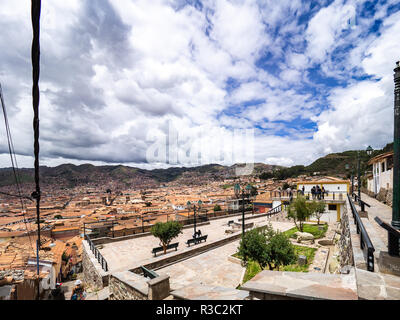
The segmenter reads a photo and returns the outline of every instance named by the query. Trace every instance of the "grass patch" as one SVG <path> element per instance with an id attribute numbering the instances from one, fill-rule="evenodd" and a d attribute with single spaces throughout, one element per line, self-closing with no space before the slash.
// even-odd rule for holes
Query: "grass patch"
<path id="1" fill-rule="evenodd" d="M 307 264 L 302 266 L 297 264 L 297 263 L 290 265 L 280 267 L 279 270 L 274 270 L 277 271 L 304 272 L 308 272 L 309 265 L 312 263 L 317 249 L 303 246 L 294 245 L 294 249 L 296 256 L 303 255 L 307 256 Z M 246 271 L 243 279 L 243 283 L 247 282 L 260 272 L 263 271 L 257 261 L 248 261 Z M 236 258 L 243 259 L 238 253 L 231 255 Z M 269 269 L 264 269 L 267 270 Z"/>
<path id="2" fill-rule="evenodd" d="M 280 268 L 280 271 L 302 272 L 308 272 L 309 265 L 311 264 L 313 260 L 317 249 L 308 247 L 294 245 L 294 249 L 296 256 L 303 255 L 307 256 L 307 264 L 305 265 L 291 264 L 293 265 L 284 266 Z"/>
<path id="3" fill-rule="evenodd" d="M 254 261 L 249 261 L 247 265 L 246 271 L 244 276 L 243 283 L 244 283 L 251 279 L 257 274 L 262 271 L 262 270 L 258 262 Z"/>
<path id="4" fill-rule="evenodd" d="M 303 232 L 305 232 L 309 233 L 313 235 L 315 239 L 323 238 L 324 237 L 326 232 L 327 232 L 328 226 L 327 224 L 320 225 L 312 224 L 304 224 L 303 227 Z M 285 235 L 291 238 L 296 238 L 295 233 L 299 231 L 297 227 L 288 230 L 284 232 Z M 319 226 L 323 226 L 323 230 L 319 230 Z"/>

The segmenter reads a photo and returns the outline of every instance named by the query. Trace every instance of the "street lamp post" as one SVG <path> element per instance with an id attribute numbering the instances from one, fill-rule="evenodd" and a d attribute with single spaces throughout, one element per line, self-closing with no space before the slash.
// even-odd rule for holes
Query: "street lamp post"
<path id="1" fill-rule="evenodd" d="M 392 218 L 391 225 L 395 228 L 400 230 L 400 61 L 396 61 L 396 65 L 394 77 L 395 86 L 394 93 L 394 151 L 393 160 L 394 158 L 393 167 L 393 197 L 392 214 Z"/>
<path id="2" fill-rule="evenodd" d="M 194 216 L 194 237 L 196 234 L 196 206 L 197 205 L 193 204 Z M 201 204 L 202 206 L 202 202 L 200 199 L 198 202 L 198 208 L 197 206 L 198 212 L 200 212 Z M 188 210 L 190 210 L 191 206 L 191 202 L 189 200 L 187 203 Z"/>
<path id="3" fill-rule="evenodd" d="M 242 187 L 241 196 L 242 194 L 242 239 L 244 239 L 245 229 L 245 202 L 244 204 L 245 197 L 248 198 L 250 194 L 250 190 L 252 189 L 251 185 L 247 185 L 246 187 Z M 235 194 L 238 199 L 240 195 L 240 186 L 239 184 L 235 184 L 234 189 Z"/>
<path id="4" fill-rule="evenodd" d="M 358 199 L 361 200 L 361 186 L 360 179 L 361 181 L 360 172 L 360 157 L 359 153 L 360 153 L 358 149 L 357 154 L 357 175 L 358 191 Z"/>
<path id="5" fill-rule="evenodd" d="M 196 207 L 194 204 L 193 208 L 194 210 L 194 235 L 196 235 Z"/>
<path id="6" fill-rule="evenodd" d="M 360 152 L 358 149 L 357 154 L 357 171 L 358 195 L 358 199 L 361 200 L 361 175 L 360 171 L 361 161 L 360 156 Z M 373 150 L 374 149 L 370 146 L 368 146 L 366 150 L 367 155 L 369 156 L 372 154 Z M 352 175 L 352 191 L 353 193 L 354 183 L 354 178 Z"/>
<path id="7" fill-rule="evenodd" d="M 244 239 L 245 229 L 245 215 L 244 202 L 245 192 L 243 188 L 242 190 L 242 239 Z"/>

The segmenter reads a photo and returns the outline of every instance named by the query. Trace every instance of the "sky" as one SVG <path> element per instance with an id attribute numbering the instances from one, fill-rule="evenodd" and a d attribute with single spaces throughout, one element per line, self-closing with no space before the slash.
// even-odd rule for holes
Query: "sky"
<path id="1" fill-rule="evenodd" d="M 149 169 L 216 163 L 228 165 L 240 162 L 258 162 L 288 166 L 300 164 L 306 165 L 329 153 L 373 147 L 380 148 L 393 141 L 393 70 L 400 57 L 400 4 L 399 0 L 377 1 L 343 1 L 261 0 L 257 1 L 223 0 L 143 0 L 71 0 L 67 1 L 43 1 L 41 15 L 40 126 L 40 165 L 55 166 L 63 163 L 122 164 Z M 32 91 L 31 57 L 32 29 L 30 17 L 30 1 L 2 0 L 0 15 L 0 78 L 19 167 L 33 167 Z M 4 119 L 0 118 L 0 167 L 10 167 Z"/>

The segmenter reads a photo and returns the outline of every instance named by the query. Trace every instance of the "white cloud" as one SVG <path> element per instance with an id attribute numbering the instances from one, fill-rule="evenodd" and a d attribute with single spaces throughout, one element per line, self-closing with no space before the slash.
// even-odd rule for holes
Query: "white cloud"
<path id="1" fill-rule="evenodd" d="M 302 75 L 298 70 L 292 69 L 286 69 L 282 71 L 280 75 L 281 79 L 282 79 L 289 83 L 296 83 L 300 82 Z"/>
<path id="2" fill-rule="evenodd" d="M 356 7 L 352 4 L 344 4 L 342 0 L 336 0 L 329 6 L 321 9 L 310 21 L 306 33 L 306 37 L 308 44 L 307 54 L 313 61 L 318 63 L 323 62 L 332 50 L 337 46 L 337 42 L 343 30 L 347 30 L 349 27 L 348 21 L 356 16 Z"/>
<path id="3" fill-rule="evenodd" d="M 211 19 L 213 27 L 211 33 L 211 38 L 219 43 L 222 49 L 230 53 L 235 60 L 237 59 L 252 62 L 257 58 L 262 48 L 270 43 L 270 39 L 264 31 L 265 28 L 262 22 L 262 17 L 255 1 L 241 2 L 231 2 L 223 0 L 216 2 L 215 9 L 215 13 Z"/>
<path id="4" fill-rule="evenodd" d="M 378 35 L 365 35 L 372 22 L 361 19 L 355 29 L 348 33 L 346 19 L 362 2 L 336 1 L 316 12 L 309 24 L 300 24 L 299 17 L 310 10 L 310 6 L 299 1 L 204 1 L 202 10 L 183 5 L 182 1 L 142 0 L 98 1 L 95 6 L 91 1 L 47 2 L 42 5 L 40 109 L 41 125 L 41 152 L 43 164 L 54 165 L 64 162 L 124 163 L 145 167 L 168 165 L 143 163 L 151 134 L 160 137 L 167 132 L 169 120 L 178 130 L 183 143 L 200 143 L 199 134 L 207 141 L 211 150 L 219 150 L 234 129 L 257 127 L 255 160 L 287 165 L 308 163 L 324 153 L 371 144 L 378 146 L 390 141 L 392 134 L 392 69 L 400 51 L 398 36 L 400 32 L 399 12 L 385 18 L 385 5 L 375 14 L 385 20 Z M 30 3 L 16 6 L 14 1 L 5 1 L 0 14 L 0 28 L 7 31 L 0 34 L 0 43 L 5 44 L 0 52 L 0 74 L 16 150 L 24 163 L 29 163 L 33 152 L 30 49 L 31 42 Z M 322 63 L 321 72 L 349 81 L 342 88 L 331 90 L 316 80 L 307 82 L 307 68 L 316 63 Z M 292 121 L 297 118 L 317 121 L 318 130 L 312 137 L 312 129 L 289 128 L 281 121 Z M 339 59 L 333 58 L 332 53 L 337 47 L 352 43 L 354 48 Z M 354 75 L 368 74 L 377 79 L 356 82 L 350 78 Z M 269 57 L 260 63 L 279 69 L 274 73 L 260 67 L 259 57 Z M 0 149 L 6 151 L 4 131 L 0 129 Z M 226 81 L 231 78 L 235 80 L 234 88 L 226 88 Z M 0 166 L 7 166 L 7 158 L 1 155 Z M 313 96 L 303 85 L 314 85 Z M 243 106 L 251 101 L 258 101 L 257 105 Z M 287 133 L 285 137 L 277 136 L 277 131 Z M 322 104 L 327 110 L 318 115 Z M 215 161 L 212 152 L 208 160 Z"/>

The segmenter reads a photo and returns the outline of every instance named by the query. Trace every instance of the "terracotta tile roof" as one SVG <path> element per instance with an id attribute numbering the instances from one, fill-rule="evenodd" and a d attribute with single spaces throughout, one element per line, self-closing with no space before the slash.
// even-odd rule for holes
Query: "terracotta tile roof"
<path id="1" fill-rule="evenodd" d="M 368 165 L 370 165 L 381 160 L 385 158 L 390 157 L 394 155 L 394 151 L 391 151 L 378 155 L 374 157 L 369 160 Z"/>

